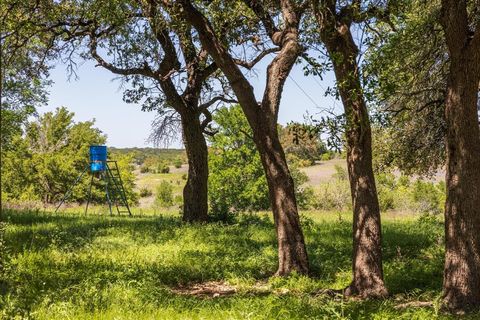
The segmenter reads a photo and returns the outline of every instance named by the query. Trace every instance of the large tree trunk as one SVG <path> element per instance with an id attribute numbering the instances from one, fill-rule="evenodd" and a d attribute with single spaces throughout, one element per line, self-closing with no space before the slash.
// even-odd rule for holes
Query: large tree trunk
<path id="1" fill-rule="evenodd" d="M 447 194 L 445 210 L 445 235 L 446 247 L 444 277 L 444 300 L 446 307 L 454 311 L 463 312 L 480 307 L 480 133 L 478 119 L 477 106 L 480 77 L 480 29 L 472 36 L 468 23 L 468 16 L 465 1 L 442 0 L 443 17 L 442 22 L 450 57 L 450 71 L 448 79 L 445 111 L 447 126 L 447 170 L 446 174 Z"/>
<path id="2" fill-rule="evenodd" d="M 270 131 L 262 130 L 270 127 L 266 125 L 260 129 L 256 130 L 254 134 L 258 150 L 259 149 L 264 170 L 266 174 L 269 191 L 269 195 L 273 213 L 277 236 L 278 250 L 278 269 L 275 275 L 282 276 L 287 275 L 294 271 L 303 274 L 307 274 L 309 270 L 308 256 L 306 251 L 303 234 L 300 224 L 295 195 L 294 183 L 288 168 L 285 155 L 278 136 L 276 129 Z"/>
<path id="3" fill-rule="evenodd" d="M 368 112 L 363 95 L 357 62 L 358 49 L 353 40 L 349 26 L 337 26 L 334 32 L 322 32 L 322 39 L 326 46 L 333 64 L 338 88 L 343 104 L 346 117 L 347 161 L 353 208 L 353 257 L 352 261 L 353 281 L 344 293 L 348 295 L 358 295 L 364 298 L 375 298 L 384 297 L 388 294 L 383 278 L 381 240 L 381 224 L 379 204 L 372 166 L 372 145 L 371 130 Z"/>
<path id="4" fill-rule="evenodd" d="M 183 8 L 182 14 L 197 30 L 201 41 L 205 48 L 225 75 L 233 89 L 252 129 L 255 142 L 260 154 L 269 186 L 269 193 L 277 232 L 278 242 L 279 265 L 276 275 L 286 275 L 293 271 L 304 274 L 308 272 L 308 258 L 299 219 L 292 178 L 289 171 L 283 149 L 280 144 L 276 127 L 279 103 L 284 83 L 301 50 L 298 41 L 297 27 L 299 19 L 291 12 L 287 14 L 291 9 L 285 4 L 289 1 L 281 1 L 287 24 L 292 25 L 287 32 L 276 32 L 272 37 L 277 39 L 276 45 L 281 46 L 281 50 L 268 68 L 267 86 L 262 104 L 257 102 L 253 88 L 238 67 L 230 54 L 216 34 L 207 18 L 192 5 L 189 0 L 177 1 Z"/>
<path id="5" fill-rule="evenodd" d="M 208 218 L 208 152 L 207 146 L 199 118 L 197 112 L 188 110 L 181 113 L 181 117 L 183 132 L 183 138 L 188 160 L 188 176 L 186 184 L 183 190 L 183 220 L 187 222 L 205 222 Z"/>
<path id="6" fill-rule="evenodd" d="M 480 136 L 477 111 L 477 99 L 479 75 L 468 71 L 470 65 L 468 60 L 459 61 L 451 60 L 451 65 L 446 104 L 447 136 L 447 170 L 446 174 L 447 190 L 447 195 L 445 211 L 445 226 L 446 248 L 444 279 L 444 298 L 448 307 L 454 310 L 466 310 L 476 307 L 480 307 Z"/>
<path id="7" fill-rule="evenodd" d="M 447 191 L 447 198 L 445 206 L 445 266 L 443 284 L 445 306 L 454 311 L 462 312 L 479 308 L 480 304 L 480 135 L 478 123 L 477 103 L 480 78 L 480 30 L 476 30 L 476 36 L 471 39 L 469 33 L 466 6 L 464 1 L 443 1 L 443 23 L 450 55 L 450 69 L 445 106 L 445 113 L 447 124 L 447 171 L 446 175 Z"/>

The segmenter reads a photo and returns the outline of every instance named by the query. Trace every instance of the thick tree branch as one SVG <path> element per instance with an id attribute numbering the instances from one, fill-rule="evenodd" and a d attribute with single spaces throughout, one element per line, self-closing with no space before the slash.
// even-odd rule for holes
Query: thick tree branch
<path id="1" fill-rule="evenodd" d="M 469 33 L 468 16 L 466 1 L 448 0 L 442 0 L 442 6 L 441 21 L 445 33 L 447 45 L 452 56 L 458 56 L 461 52 L 465 44 L 466 44 Z"/>
<path id="2" fill-rule="evenodd" d="M 244 2 L 255 14 L 262 22 L 263 25 L 267 33 L 272 40 L 274 36 L 277 32 L 279 32 L 279 29 L 277 28 L 273 19 L 270 15 L 265 9 L 263 4 L 258 0 L 244 0 Z"/>
<path id="3" fill-rule="evenodd" d="M 202 131 L 203 131 L 207 128 L 208 124 L 212 122 L 213 118 L 212 119 L 212 114 L 210 112 L 207 108 L 204 109 L 200 112 L 203 113 L 205 117 L 206 118 L 202 121 L 201 126 Z"/>
<path id="4" fill-rule="evenodd" d="M 194 7 L 190 1 L 186 0 L 179 0 L 174 3 L 182 8 L 180 13 L 197 31 L 203 46 L 207 49 L 218 66 L 223 72 L 228 79 L 247 116 L 251 125 L 256 126 L 255 120 L 258 116 L 258 109 L 259 105 L 254 94 L 253 89 L 226 49 L 216 35 L 210 23 L 206 17 Z M 175 9 L 172 1 L 166 0 L 156 0 L 162 1 L 163 5 L 173 10 Z"/>
<path id="5" fill-rule="evenodd" d="M 207 109 L 211 106 L 217 102 L 222 101 L 226 103 L 238 103 L 238 101 L 236 100 L 227 98 L 223 96 L 216 96 L 207 102 L 199 106 L 198 109 L 201 112 L 203 112 L 203 110 Z"/>
<path id="6" fill-rule="evenodd" d="M 216 63 L 214 62 L 212 62 L 212 63 L 205 67 L 198 75 L 197 82 L 202 83 L 214 73 L 218 70 L 218 67 Z"/>
<path id="7" fill-rule="evenodd" d="M 92 31 L 90 34 L 90 42 L 89 47 L 91 56 L 97 61 L 98 65 L 116 74 L 125 76 L 138 75 L 142 75 L 153 79 L 157 79 L 157 76 L 145 61 L 143 67 L 139 68 L 121 68 L 117 67 L 103 59 L 97 52 L 97 39 L 95 34 Z"/>

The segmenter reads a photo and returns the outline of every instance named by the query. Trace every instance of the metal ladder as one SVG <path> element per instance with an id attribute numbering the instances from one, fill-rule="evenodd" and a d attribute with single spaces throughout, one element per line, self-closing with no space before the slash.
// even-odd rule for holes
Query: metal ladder
<path id="1" fill-rule="evenodd" d="M 120 173 L 117 163 L 117 161 L 107 161 L 106 166 L 106 180 L 106 195 L 110 210 L 110 214 L 112 214 L 112 205 L 115 205 L 118 214 L 127 213 L 131 216 L 132 215 L 129 207 Z"/>

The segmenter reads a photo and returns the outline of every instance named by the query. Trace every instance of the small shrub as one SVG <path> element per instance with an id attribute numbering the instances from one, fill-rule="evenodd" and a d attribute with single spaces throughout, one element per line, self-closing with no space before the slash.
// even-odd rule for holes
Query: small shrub
<path id="1" fill-rule="evenodd" d="M 331 152 L 327 152 L 322 154 L 320 160 L 323 161 L 327 161 L 333 159 L 334 155 L 335 154 Z"/>
<path id="2" fill-rule="evenodd" d="M 320 184 L 318 190 L 315 191 L 316 199 L 313 204 L 315 209 L 328 210 L 345 210 L 351 208 L 351 200 L 350 189 L 348 181 L 344 180 L 337 179 L 333 179 L 333 180 L 326 182 Z"/>
<path id="3" fill-rule="evenodd" d="M 175 168 L 181 168 L 183 163 L 182 159 L 181 158 L 177 158 L 175 159 L 173 165 L 174 163 Z"/>
<path id="4" fill-rule="evenodd" d="M 334 178 L 338 180 L 343 180 L 341 181 L 348 180 L 348 175 L 347 170 L 343 167 L 337 164 L 334 166 L 335 172 L 332 176 Z"/>
<path id="5" fill-rule="evenodd" d="M 160 207 L 168 207 L 172 206 L 173 202 L 173 188 L 171 184 L 166 181 L 162 181 L 158 187 L 157 188 L 156 193 L 155 204 Z"/>
<path id="6" fill-rule="evenodd" d="M 379 206 L 381 211 L 385 211 L 393 209 L 395 209 L 395 194 L 393 191 L 386 188 L 378 188 L 378 194 Z"/>
<path id="7" fill-rule="evenodd" d="M 444 198 L 442 195 L 442 190 L 432 182 L 428 182 L 417 180 L 413 185 L 412 196 L 413 194 L 413 200 L 417 203 L 418 207 L 417 208 L 419 212 L 437 214 L 441 212 Z"/>
<path id="8" fill-rule="evenodd" d="M 140 168 L 140 173 L 146 173 L 150 172 L 150 168 L 148 166 L 142 165 Z"/>
<path id="9" fill-rule="evenodd" d="M 303 210 L 307 210 L 313 208 L 311 207 L 315 207 L 316 196 L 313 188 L 308 186 L 306 187 L 300 187 L 296 188 L 296 196 L 298 207 Z"/>
<path id="10" fill-rule="evenodd" d="M 173 200 L 174 204 L 179 205 L 181 205 L 183 202 L 183 197 L 180 195 L 176 195 Z"/>
<path id="11" fill-rule="evenodd" d="M 295 193 L 298 206 L 302 209 L 309 209 L 314 206 L 315 197 L 314 190 L 310 187 L 304 184 L 309 181 L 308 176 L 303 172 L 299 170 L 297 166 L 291 166 L 290 170 L 295 187 Z"/>
<path id="12" fill-rule="evenodd" d="M 293 166 L 299 168 L 311 166 L 313 164 L 311 160 L 307 159 L 303 159 L 294 154 L 287 154 L 287 161 L 289 165 L 289 166 Z"/>
<path id="13" fill-rule="evenodd" d="M 162 162 L 158 165 L 157 171 L 158 172 L 156 173 L 167 174 L 170 172 L 170 169 L 168 165 Z"/>
<path id="14" fill-rule="evenodd" d="M 149 189 L 145 187 L 144 187 L 140 189 L 139 193 L 140 197 L 147 197 L 152 196 L 153 192 Z"/>
<path id="15" fill-rule="evenodd" d="M 383 211 L 395 209 L 395 194 L 397 183 L 393 174 L 380 174 L 375 177 L 378 195 L 380 210 Z"/>

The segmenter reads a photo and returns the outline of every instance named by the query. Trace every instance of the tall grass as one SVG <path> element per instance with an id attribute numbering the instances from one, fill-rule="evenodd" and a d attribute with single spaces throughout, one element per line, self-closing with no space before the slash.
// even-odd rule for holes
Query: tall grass
<path id="1" fill-rule="evenodd" d="M 5 237 L 5 271 L 2 276 L 0 305 L 3 318 L 28 317 L 39 319 L 414 319 L 449 318 L 434 308 L 418 308 L 396 309 L 398 303 L 413 300 L 436 301 L 440 295 L 443 251 L 442 224 L 434 218 L 384 218 L 384 261 L 386 281 L 393 297 L 384 301 L 360 301 L 332 298 L 319 294 L 319 290 L 329 288 L 342 288 L 350 282 L 351 224 L 347 215 L 307 213 L 302 218 L 312 270 L 311 277 L 293 275 L 285 279 L 271 277 L 277 265 L 276 242 L 273 223 L 267 214 L 241 215 L 231 224 L 211 224 L 199 225 L 183 224 L 177 216 L 133 217 L 85 216 L 73 213 L 56 215 L 31 211 L 9 211 L 3 212 L 7 225 Z M 234 295 L 222 297 L 202 297 L 178 294 L 174 289 L 194 282 L 221 281 L 236 287 L 238 291 Z"/>

